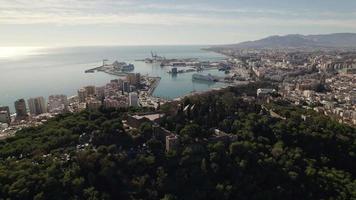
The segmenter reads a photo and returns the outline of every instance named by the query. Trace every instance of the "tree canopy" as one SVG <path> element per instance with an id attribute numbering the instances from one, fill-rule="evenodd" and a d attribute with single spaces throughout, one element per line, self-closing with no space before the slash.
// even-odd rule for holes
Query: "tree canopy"
<path id="1" fill-rule="evenodd" d="M 183 199 L 319 199 L 356 199 L 356 128 L 341 124 L 317 113 L 284 103 L 271 103 L 263 106 L 274 111 L 286 119 L 276 118 L 263 110 L 262 106 L 254 101 L 243 101 L 241 94 L 254 88 L 247 86 L 240 88 L 231 88 L 218 92 L 186 98 L 175 108 L 164 105 L 164 111 L 177 110 L 174 114 L 166 112 L 159 125 L 180 136 L 181 140 L 178 150 L 165 152 L 165 142 L 153 137 L 153 124 L 145 123 L 136 130 L 126 131 L 121 120 L 130 112 L 137 112 L 137 110 L 101 110 L 97 112 L 87 111 L 74 114 L 63 114 L 38 127 L 24 129 L 18 132 L 15 137 L 0 141 L 0 199 L 122 199 L 162 199 L 166 200 Z M 223 139 L 216 135 L 217 129 L 230 139 Z M 301 118 L 301 114 L 309 117 L 305 120 Z M 188 106 L 188 111 L 182 110 Z"/>

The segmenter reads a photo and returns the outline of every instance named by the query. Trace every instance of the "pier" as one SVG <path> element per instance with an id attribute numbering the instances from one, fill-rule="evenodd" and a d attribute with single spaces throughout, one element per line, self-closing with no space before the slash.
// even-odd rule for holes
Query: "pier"
<path id="1" fill-rule="evenodd" d="M 160 82 L 161 78 L 162 77 L 147 77 L 150 78 L 154 79 L 153 83 L 150 85 L 150 89 L 148 90 L 148 94 L 151 96 L 153 93 L 155 89 L 156 89 Z"/>
<path id="2" fill-rule="evenodd" d="M 100 67 L 96 67 L 91 69 L 85 70 L 85 73 L 95 73 L 95 72 L 100 70 L 103 66 L 98 66 Z"/>

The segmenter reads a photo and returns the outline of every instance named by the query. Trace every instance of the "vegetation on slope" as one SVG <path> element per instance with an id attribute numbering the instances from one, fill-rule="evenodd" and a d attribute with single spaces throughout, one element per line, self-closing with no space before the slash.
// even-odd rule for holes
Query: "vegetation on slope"
<path id="1" fill-rule="evenodd" d="M 286 118 L 286 120 L 272 117 L 256 103 L 242 100 L 240 94 L 245 91 L 251 91 L 252 88 L 232 88 L 219 92 L 184 99 L 175 114 L 166 115 L 161 122 L 162 126 L 180 135 L 180 147 L 177 151 L 166 153 L 164 142 L 152 137 L 152 124 L 146 123 L 134 134 L 125 131 L 121 122 L 128 110 L 105 110 L 61 115 L 42 126 L 23 130 L 14 137 L 0 142 L 0 199 L 174 199 L 356 199 L 356 193 L 356 134 L 355 128 L 340 124 L 316 113 L 281 103 L 265 105 Z M 230 142 L 211 140 L 215 128 L 236 137 Z M 301 119 L 302 114 L 309 117 L 305 120 Z M 184 111 L 187 106 L 193 108 Z"/>

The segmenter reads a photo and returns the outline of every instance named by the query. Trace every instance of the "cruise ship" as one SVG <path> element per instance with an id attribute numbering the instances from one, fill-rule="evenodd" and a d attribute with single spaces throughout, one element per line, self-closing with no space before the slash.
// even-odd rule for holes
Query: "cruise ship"
<path id="1" fill-rule="evenodd" d="M 134 69 L 134 65 L 132 64 L 125 64 L 127 65 L 123 65 L 121 70 L 124 71 L 133 71 Z"/>
<path id="2" fill-rule="evenodd" d="M 193 74 L 192 76 L 193 80 L 198 80 L 209 81 L 213 82 L 218 81 L 218 79 L 210 74 L 206 75 L 200 74 L 195 73 L 197 74 Z"/>
<path id="3" fill-rule="evenodd" d="M 135 67 L 134 66 L 133 64 L 128 64 L 124 62 L 121 62 L 115 61 L 112 65 L 114 69 L 124 72 L 133 71 Z"/>

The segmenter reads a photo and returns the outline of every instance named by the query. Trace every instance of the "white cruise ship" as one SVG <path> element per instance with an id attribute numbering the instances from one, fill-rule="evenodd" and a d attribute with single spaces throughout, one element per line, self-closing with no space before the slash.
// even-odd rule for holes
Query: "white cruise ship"
<path id="1" fill-rule="evenodd" d="M 207 75 L 199 74 L 196 73 L 192 75 L 193 80 L 199 80 L 210 81 L 214 82 L 212 81 L 218 81 L 216 77 L 215 77 L 210 74 Z"/>

